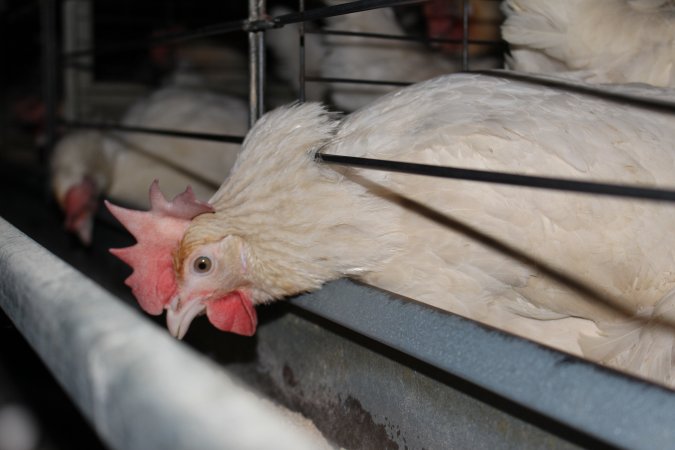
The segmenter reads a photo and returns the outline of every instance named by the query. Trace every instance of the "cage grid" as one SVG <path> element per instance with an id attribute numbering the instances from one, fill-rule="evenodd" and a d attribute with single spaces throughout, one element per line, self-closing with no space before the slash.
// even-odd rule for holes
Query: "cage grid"
<path id="1" fill-rule="evenodd" d="M 671 426 L 675 413 L 675 394 L 668 390 L 463 319 L 350 281 L 341 280 L 328 284 L 320 291 L 290 299 L 292 305 L 333 322 L 500 397 L 585 436 L 596 444 L 630 448 L 675 448 L 675 431 Z M 265 86 L 265 31 L 296 23 L 300 24 L 299 43 L 300 63 L 298 74 L 300 85 L 299 100 L 304 100 L 306 83 L 323 82 L 406 85 L 398 81 L 311 77 L 305 73 L 304 46 L 306 33 L 350 33 L 339 30 L 308 31 L 304 29 L 304 22 L 337 15 L 418 2 L 407 0 L 359 0 L 345 4 L 307 10 L 302 0 L 297 12 L 277 17 L 267 16 L 265 0 L 249 0 L 249 16 L 246 20 L 229 21 L 198 29 L 156 37 L 142 45 L 164 41 L 180 41 L 229 32 L 248 32 L 250 121 L 254 123 L 264 112 Z M 54 145 L 60 125 L 65 128 L 95 128 L 118 131 L 163 134 L 178 138 L 211 139 L 223 142 L 241 142 L 242 137 L 150 129 L 81 119 L 73 102 L 67 112 L 67 120 L 57 123 L 58 50 L 56 46 L 56 1 L 44 0 L 42 6 L 44 62 L 44 89 L 46 94 L 48 143 Z M 414 167 L 410 165 L 319 154 L 318 158 L 327 163 L 357 165 L 376 164 L 375 168 L 433 175 L 433 170 L 450 169 L 456 178 L 509 183 L 553 189 L 671 201 L 675 200 L 675 191 L 619 185 L 580 182 L 543 177 L 508 178 L 515 175 L 476 171 L 459 173 L 455 168 Z M 82 49 L 82 41 L 70 36 L 64 54 L 67 101 L 77 101 L 79 88 L 90 82 L 72 62 L 83 57 L 86 65 L 91 63 L 91 57 L 101 52 L 122 50 L 133 44 L 125 42 L 116 48 Z M 675 105 L 666 101 L 628 97 L 600 90 L 584 94 L 608 96 L 618 101 L 675 113 Z M 468 44 L 495 45 L 491 42 L 469 41 L 468 36 L 468 0 L 463 0 L 462 64 L 465 69 L 470 69 Z M 108 426 L 94 410 L 120 407 L 113 402 L 93 406 L 81 398 L 76 398 L 101 433 L 109 433 Z M 31 314 L 7 301 L 10 296 L 3 294 L 3 307 L 9 315 L 30 322 Z M 115 436 L 108 436 L 110 446 L 122 448 L 141 448 Z M 422 39 L 418 37 L 357 34 L 375 39 Z M 73 14 L 81 14 L 88 2 L 69 2 Z M 546 78 L 526 77 L 525 81 L 550 84 L 556 82 Z M 502 72 L 486 72 L 487 76 L 510 76 Z M 34 344 L 41 354 L 48 348 L 38 342 Z M 473 347 L 470 355 L 457 341 Z M 575 87 L 558 84 L 557 89 L 571 89 Z M 86 395 L 73 388 L 72 396 Z M 9 256 L 0 252 L 0 262 Z M 9 234 L 16 232 L 3 225 Z M 373 323 L 372 316 L 381 318 Z"/>

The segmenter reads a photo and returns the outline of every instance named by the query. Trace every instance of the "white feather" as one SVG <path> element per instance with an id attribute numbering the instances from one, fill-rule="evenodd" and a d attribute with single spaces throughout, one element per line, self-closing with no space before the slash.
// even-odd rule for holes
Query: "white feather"
<path id="1" fill-rule="evenodd" d="M 543 73 L 556 73 L 564 70 L 577 71 L 579 76 L 589 82 L 612 83 L 642 82 L 660 86 L 675 86 L 675 74 L 673 66 L 675 59 L 675 6 L 671 0 L 506 0 L 503 4 L 503 10 L 507 18 L 502 27 L 503 38 L 511 44 L 511 56 L 507 61 L 507 67 L 514 70 Z"/>

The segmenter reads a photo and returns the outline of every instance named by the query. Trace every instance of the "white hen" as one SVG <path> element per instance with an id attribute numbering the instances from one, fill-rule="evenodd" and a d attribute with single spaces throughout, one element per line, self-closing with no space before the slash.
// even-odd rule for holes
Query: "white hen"
<path id="1" fill-rule="evenodd" d="M 325 40 L 326 54 L 321 62 L 321 76 L 329 78 L 344 78 L 411 83 L 425 80 L 440 75 L 456 72 L 462 69 L 461 59 L 458 54 L 455 58 L 431 50 L 417 42 L 377 39 L 362 37 L 328 35 Z M 384 34 L 404 37 L 405 32 L 397 22 L 394 12 L 391 8 L 381 8 L 373 10 L 334 17 L 327 19 L 327 26 L 334 30 Z M 397 89 L 397 86 L 385 86 L 338 83 L 331 83 L 329 89 L 332 101 L 340 110 L 353 111 L 373 101 L 387 92 Z M 500 60 L 491 56 L 480 55 L 471 59 L 469 68 L 473 70 L 495 68 L 499 66 Z M 332 3 L 344 3 L 336 1 Z"/>
<path id="2" fill-rule="evenodd" d="M 675 330 L 658 326 L 661 319 L 674 319 L 675 249 L 666 239 L 675 220 L 675 205 L 356 169 L 328 167 L 312 161 L 316 152 L 592 180 L 672 186 L 675 169 L 675 117 L 596 98 L 493 76 L 458 74 L 435 79 L 392 93 L 340 121 L 316 103 L 278 109 L 267 114 L 251 129 L 234 169 L 210 201 L 213 210 L 200 205 L 185 209 L 184 224 L 171 226 L 166 240 L 147 230 L 164 220 L 155 215 L 112 209 L 142 244 L 116 253 L 136 269 L 128 281 L 144 308 L 156 315 L 166 309 L 171 332 L 182 337 L 194 316 L 203 313 L 220 329 L 251 335 L 256 327 L 254 305 L 321 287 L 326 280 L 349 276 L 508 331 L 673 385 L 675 372 L 670 357 L 674 350 Z M 673 92 L 652 88 L 649 93 L 674 98 Z M 155 189 L 156 207 L 166 210 Z M 153 254 L 153 264 L 147 267 L 147 254 Z"/>
<path id="3" fill-rule="evenodd" d="M 558 73 L 564 71 L 579 71 L 576 75 L 590 82 L 613 83 L 641 82 L 659 86 L 675 86 L 675 2 L 668 0 L 506 0 L 502 6 L 507 18 L 502 28 L 503 38 L 511 44 L 511 57 L 507 59 L 507 67 L 515 70 L 542 73 Z"/>
<path id="4" fill-rule="evenodd" d="M 147 206 L 147 184 L 149 179 L 161 178 L 168 191 L 175 194 L 183 190 L 186 185 L 191 185 L 199 198 L 207 199 L 230 170 L 240 149 L 240 145 L 138 133 L 104 133 L 97 131 L 79 131 L 65 136 L 57 145 L 51 159 L 51 179 L 53 192 L 59 204 L 66 213 L 66 227 L 71 231 L 76 232 L 85 243 L 90 242 L 97 197 L 103 195 L 131 205 Z M 170 87 L 158 91 L 133 105 L 122 120 L 123 125 L 242 136 L 246 132 L 248 119 L 247 105 L 237 98 L 210 93 L 202 90 Z"/>

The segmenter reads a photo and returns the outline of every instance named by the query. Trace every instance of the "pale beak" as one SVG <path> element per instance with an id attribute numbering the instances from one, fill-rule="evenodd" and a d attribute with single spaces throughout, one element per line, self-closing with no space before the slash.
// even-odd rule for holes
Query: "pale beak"
<path id="1" fill-rule="evenodd" d="M 193 319 L 198 316 L 204 313 L 206 309 L 206 305 L 202 302 L 202 298 L 195 298 L 181 304 L 180 295 L 175 295 L 167 307 L 167 326 L 171 335 L 181 340 L 186 334 Z"/>

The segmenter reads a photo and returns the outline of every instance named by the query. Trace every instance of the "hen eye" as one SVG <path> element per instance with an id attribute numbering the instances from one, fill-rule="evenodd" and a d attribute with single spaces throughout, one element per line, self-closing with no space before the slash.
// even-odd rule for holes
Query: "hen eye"
<path id="1" fill-rule="evenodd" d="M 193 268 L 195 272 L 200 273 L 205 273 L 209 272 L 212 266 L 212 263 L 209 257 L 203 256 L 199 256 L 201 257 L 196 258 L 193 264 Z"/>

